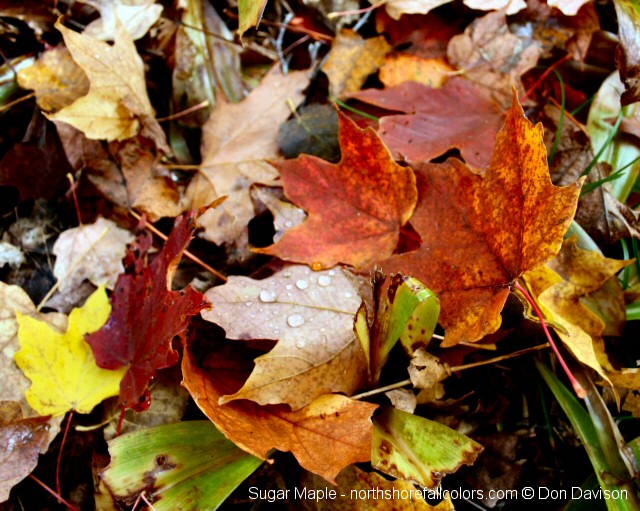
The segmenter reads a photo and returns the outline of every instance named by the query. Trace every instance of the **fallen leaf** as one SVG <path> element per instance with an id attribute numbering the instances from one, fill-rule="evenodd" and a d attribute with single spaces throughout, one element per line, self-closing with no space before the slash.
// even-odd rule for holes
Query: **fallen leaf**
<path id="1" fill-rule="evenodd" d="M 202 167 L 192 180 L 184 194 L 190 209 L 197 209 L 210 204 L 216 199 L 223 196 L 228 197 L 219 207 L 207 209 L 197 220 L 198 226 L 205 228 L 200 236 L 219 245 L 226 243 L 237 249 L 240 259 L 250 256 L 248 224 L 256 215 L 257 209 L 251 196 L 251 188 L 257 183 L 269 186 L 276 186 L 280 184 L 277 171 L 272 165 L 263 161 L 246 161 L 233 163 L 225 163 Z"/>
<path id="2" fill-rule="evenodd" d="M 114 40 L 118 35 L 118 23 L 121 23 L 130 36 L 132 40 L 137 40 L 143 37 L 159 19 L 163 9 L 162 5 L 156 3 L 152 0 L 83 0 L 82 3 L 90 5 L 100 12 L 100 18 L 94 20 L 86 26 L 83 35 L 101 40 Z"/>
<path id="3" fill-rule="evenodd" d="M 19 327 L 18 333 L 21 349 L 15 355 L 16 364 L 31 381 L 31 386 L 26 393 L 27 402 L 41 415 L 61 416 L 71 409 L 79 413 L 90 413 L 94 407 L 105 399 L 118 394 L 120 383 L 124 375 L 125 370 L 108 370 L 98 367 L 92 353 L 91 348 L 84 339 L 85 335 L 100 329 L 108 319 L 111 309 L 104 287 L 100 287 L 87 301 L 82 308 L 74 309 L 69 316 L 68 328 L 64 333 L 60 333 L 45 322 L 17 312 L 16 316 Z"/>
<path id="4" fill-rule="evenodd" d="M 288 230 L 303 223 L 307 217 L 306 213 L 300 208 L 289 202 L 282 199 L 282 188 L 256 187 L 252 189 L 252 198 L 259 201 L 264 204 L 274 217 L 274 224 L 275 232 L 273 240 L 277 242 L 284 234 Z"/>
<path id="5" fill-rule="evenodd" d="M 400 479 L 390 481 L 374 471 L 366 472 L 355 466 L 349 466 L 339 474 L 336 480 L 338 487 L 334 488 L 338 494 L 338 499 L 306 499 L 302 501 L 303 509 L 314 511 L 413 511 L 455 511 L 450 499 L 446 498 L 434 506 L 430 505 L 426 499 L 440 500 L 445 492 L 436 490 L 417 489 L 414 485 Z M 305 487 L 319 491 L 326 489 L 326 482 L 321 478 L 315 475 L 305 474 L 302 481 Z"/>
<path id="6" fill-rule="evenodd" d="M 568 16 L 575 16 L 583 5 L 587 4 L 590 0 L 548 0 L 548 4 L 549 6 L 558 8 L 562 13 Z"/>
<path id="7" fill-rule="evenodd" d="M 541 52 L 540 43 L 525 35 L 517 35 L 511 32 L 506 20 L 504 12 L 492 12 L 476 20 L 460 35 L 454 36 L 449 43 L 447 55 L 450 64 L 465 72 L 465 77 L 474 82 L 487 88 L 495 100 L 504 108 L 508 108 L 511 98 L 512 87 L 514 83 L 520 97 L 525 93 L 521 81 L 521 76 L 536 65 Z"/>
<path id="8" fill-rule="evenodd" d="M 122 25 L 118 25 L 116 37 L 113 46 L 107 43 L 73 31 L 65 27 L 58 21 L 55 26 L 62 34 L 66 45 L 75 61 L 86 74 L 90 82 L 89 93 L 77 99 L 70 105 L 49 116 L 49 119 L 65 122 L 84 132 L 89 139 L 123 140 L 135 136 L 140 130 L 142 124 L 146 124 L 149 130 L 163 132 L 154 117 L 154 112 L 147 94 L 143 62 L 137 52 L 130 35 Z"/>
<path id="9" fill-rule="evenodd" d="M 53 253 L 57 256 L 53 271 L 60 284 L 58 289 L 60 293 L 65 293 L 78 286 L 86 279 L 92 282 L 96 286 L 105 285 L 108 289 L 113 289 L 119 274 L 124 272 L 122 261 L 126 252 L 126 245 L 133 241 L 134 237 L 130 232 L 117 226 L 114 222 L 100 217 L 93 223 L 66 230 L 60 234 L 53 247 Z"/>
<path id="10" fill-rule="evenodd" d="M 439 485 L 442 477 L 458 470 L 463 464 L 471 465 L 483 449 L 481 445 L 469 438 L 439 423 L 385 406 L 374 416 L 374 434 L 372 446 L 372 466 L 389 475 L 400 478 L 427 488 L 434 488 Z"/>
<path id="11" fill-rule="evenodd" d="M 229 441 L 208 421 L 188 421 L 142 430 L 115 438 L 108 442 L 111 461 L 108 467 L 101 472 L 100 476 L 115 499 L 127 506 L 133 505 L 143 492 L 156 511 L 197 511 L 205 509 L 217 509 L 238 485 L 262 464 L 261 460 L 242 451 Z"/>
<path id="12" fill-rule="evenodd" d="M 246 400 L 234 401 L 224 405 L 219 404 L 219 397 L 235 393 L 243 384 L 251 368 L 252 362 L 243 360 L 242 351 L 232 345 L 223 349 L 207 346 L 204 350 L 206 358 L 201 366 L 193 353 L 195 347 L 202 353 L 202 347 L 187 345 L 183 360 L 184 383 L 199 407 L 230 440 L 247 452 L 264 459 L 272 449 L 291 451 L 302 467 L 333 482 L 340 471 L 352 463 L 368 461 L 371 456 L 371 443 L 373 431 L 371 416 L 377 405 L 353 400 L 341 395 L 332 394 L 322 396 L 298 411 L 291 411 L 287 405 L 273 405 L 261 406 Z"/>
<path id="13" fill-rule="evenodd" d="M 33 65 L 18 72 L 18 83 L 22 88 L 35 90 L 37 104 L 41 109 L 47 112 L 55 112 L 69 105 L 78 98 L 86 95 L 89 90 L 89 82 L 85 73 L 75 62 L 67 48 L 60 46 L 42 53 Z"/>
<path id="14" fill-rule="evenodd" d="M 0 401 L 0 503 L 9 500 L 10 489 L 23 479 L 37 467 L 39 453 L 45 453 L 48 447 L 49 428 L 48 417 L 23 418 L 20 404 L 12 401 Z"/>
<path id="15" fill-rule="evenodd" d="M 452 346 L 462 341 L 473 342 L 497 330 L 501 323 L 500 314 L 512 284 L 522 273 L 551 259 L 560 249 L 563 237 L 574 216 L 582 181 L 563 188 L 553 186 L 549 177 L 541 125 L 533 126 L 525 117 L 514 91 L 512 108 L 508 111 L 505 125 L 498 135 L 491 165 L 480 175 L 456 159 L 451 158 L 442 164 L 425 163 L 415 166 L 420 199 L 411 223 L 423 240 L 419 250 L 394 256 L 379 264 L 386 273 L 402 271 L 417 278 L 438 295 L 441 301 L 440 323 L 446 330 L 444 346 Z"/>
<path id="16" fill-rule="evenodd" d="M 300 108 L 296 116 L 280 125 L 277 140 L 278 145 L 286 159 L 295 158 L 303 153 L 315 156 L 330 161 L 334 161 L 340 158 L 339 137 L 339 119 L 336 109 L 331 105 L 311 104 Z"/>
<path id="17" fill-rule="evenodd" d="M 411 381 L 414 387 L 426 390 L 431 389 L 450 375 L 450 372 L 445 364 L 440 363 L 439 358 L 429 353 L 423 348 L 419 348 L 414 354 L 408 369 Z"/>
<path id="18" fill-rule="evenodd" d="M 408 81 L 414 81 L 430 87 L 437 88 L 442 87 L 446 82 L 448 77 L 452 75 L 455 71 L 446 61 L 443 57 L 439 57 L 427 59 L 414 55 L 406 53 L 393 53 L 386 56 L 386 60 L 380 69 L 380 79 L 387 88 L 396 86 Z"/>
<path id="19" fill-rule="evenodd" d="M 363 39 L 358 33 L 350 29 L 342 29 L 334 40 L 328 57 L 322 69 L 329 79 L 330 96 L 339 97 L 345 94 L 358 91 L 365 82 L 368 76 L 376 72 L 384 62 L 386 54 L 392 49 L 382 36 L 367 39 Z"/>
<path id="20" fill-rule="evenodd" d="M 640 21 L 640 9 L 636 2 L 629 0 L 615 0 L 614 3 L 618 21 L 620 44 L 617 49 L 616 56 L 616 63 L 626 90 L 622 94 L 620 101 L 622 106 L 625 106 L 637 102 L 640 98 L 640 59 L 638 56 L 640 49 L 640 44 L 637 37 L 637 28 Z"/>
<path id="21" fill-rule="evenodd" d="M 278 156 L 278 148 L 276 140 L 278 126 L 290 116 L 292 107 L 297 107 L 304 99 L 302 92 L 309 83 L 308 73 L 304 71 L 293 71 L 284 76 L 276 64 L 262 80 L 259 86 L 255 89 L 240 103 L 228 103 L 221 101 L 217 103 L 203 129 L 201 150 L 202 160 L 201 168 L 205 171 L 209 167 L 219 163 L 232 163 L 272 158 Z"/>
<path id="22" fill-rule="evenodd" d="M 274 255 L 286 260 L 330 267 L 340 262 L 358 267 L 366 265 L 382 254 L 391 254 L 398 242 L 400 229 L 411 217 L 417 197 L 413 171 L 394 162 L 387 148 L 372 129 L 361 130 L 344 115 L 340 113 L 340 137 L 342 158 L 339 164 L 331 164 L 312 156 L 303 155 L 296 159 L 274 163 L 280 172 L 287 198 L 308 212 L 309 218 L 301 225 L 288 230 L 278 243 L 266 248 L 254 249 L 259 253 Z"/>
<path id="23" fill-rule="evenodd" d="M 239 32 L 240 38 L 249 28 L 256 27 L 262 17 L 262 14 L 268 0 L 238 0 Z"/>
<path id="24" fill-rule="evenodd" d="M 205 297 L 190 286 L 181 291 L 171 291 L 171 281 L 184 251 L 192 238 L 195 227 L 195 213 L 191 212 L 178 218 L 171 233 L 162 250 L 150 264 L 145 264 L 151 244 L 151 236 L 146 232 L 140 235 L 127 254 L 128 272 L 119 276 L 112 298 L 113 312 L 104 327 L 87 337 L 99 366 L 113 370 L 119 369 L 125 374 L 120 387 L 120 403 L 139 412 L 148 408 L 148 383 L 157 370 L 174 365 L 180 357 L 171 345 L 174 338 L 183 338 L 192 316 L 209 306 Z"/>
<path id="25" fill-rule="evenodd" d="M 225 329 L 228 338 L 241 340 L 260 339 L 278 339 L 278 344 L 268 353 L 255 360 L 256 367 L 240 391 L 221 399 L 221 404 L 237 399 L 249 399 L 263 405 L 285 403 L 298 410 L 323 394 L 334 392 L 353 393 L 363 381 L 366 370 L 366 362 L 361 348 L 353 332 L 353 317 L 360 304 L 359 289 L 360 282 L 340 269 L 312 273 L 307 266 L 293 265 L 285 268 L 272 276 L 260 281 L 240 276 L 230 276 L 227 284 L 209 289 L 205 295 L 215 306 L 213 310 L 202 312 L 203 319 L 216 323 Z"/>
<path id="26" fill-rule="evenodd" d="M 396 389 L 385 392 L 385 396 L 389 399 L 393 407 L 401 411 L 413 414 L 417 405 L 417 400 L 415 395 L 412 391 L 405 389 Z"/>
<path id="27" fill-rule="evenodd" d="M 425 14 L 439 6 L 450 2 L 453 0 L 389 0 L 385 3 L 387 11 L 392 18 L 398 20 L 402 14 Z M 491 10 L 499 10 L 504 9 L 507 15 L 511 15 L 516 13 L 525 8 L 526 4 L 524 0 L 464 0 L 463 3 L 468 7 L 472 9 Z"/>
<path id="28" fill-rule="evenodd" d="M 18 268 L 25 262 L 25 258 L 23 253 L 19 248 L 12 244 L 8 242 L 4 241 L 0 241 L 0 268 L 5 267 L 3 266 L 8 265 L 13 268 Z"/>
<path id="29" fill-rule="evenodd" d="M 504 121 L 504 114 L 499 105 L 488 97 L 482 88 L 465 79 L 453 77 L 440 89 L 430 88 L 415 82 L 406 82 L 396 87 L 383 90 L 369 89 L 353 95 L 358 100 L 386 109 L 404 112 L 408 115 L 394 115 L 386 116 L 381 119 L 379 132 L 384 141 L 392 151 L 397 151 L 403 158 L 412 163 L 424 162 L 442 155 L 453 148 L 458 148 L 468 163 L 479 168 L 485 168 L 490 162 L 497 134 Z"/>

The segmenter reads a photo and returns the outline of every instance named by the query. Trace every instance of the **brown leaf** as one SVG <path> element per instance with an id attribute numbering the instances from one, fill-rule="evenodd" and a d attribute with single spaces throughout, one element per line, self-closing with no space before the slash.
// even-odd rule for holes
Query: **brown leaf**
<path id="1" fill-rule="evenodd" d="M 384 144 L 372 129 L 361 130 L 344 115 L 340 114 L 340 137 L 342 158 L 339 164 L 332 164 L 306 154 L 294 160 L 274 163 L 282 176 L 286 197 L 308 212 L 309 217 L 303 224 L 287 231 L 279 242 L 269 247 L 254 251 L 275 256 L 286 260 L 330 267 L 340 262 L 358 267 L 366 265 L 382 254 L 391 254 L 398 242 L 400 229 L 409 219 L 414 209 L 416 198 L 415 182 L 412 170 L 395 163 Z"/>
<path id="2" fill-rule="evenodd" d="M 382 36 L 368 39 L 364 39 L 355 31 L 348 29 L 343 29 L 337 36 L 333 43 L 329 56 L 322 69 L 329 79 L 330 96 L 339 97 L 344 94 L 358 91 L 364 83 L 369 75 L 377 71 L 384 62 L 385 56 L 392 49 Z"/>
<path id="3" fill-rule="evenodd" d="M 467 162 L 479 168 L 485 168 L 490 162 L 497 134 L 504 121 L 504 113 L 498 104 L 489 98 L 482 88 L 465 79 L 455 78 L 450 80 L 440 89 L 430 88 L 415 82 L 406 82 L 396 87 L 383 90 L 369 89 L 353 95 L 356 99 L 383 108 L 405 112 L 408 115 L 396 115 L 386 116 L 381 119 L 379 132 L 385 143 L 409 162 L 414 163 L 428 161 L 441 155 L 454 148 L 458 148 Z"/>
<path id="4" fill-rule="evenodd" d="M 353 331 L 353 317 L 361 302 L 358 291 L 361 282 L 340 269 L 312 273 L 307 266 L 290 265 L 274 275 L 259 281 L 244 277 L 231 276 L 225 285 L 212 288 L 205 295 L 215 305 L 214 310 L 202 312 L 203 319 L 219 324 L 224 328 L 228 338 L 245 340 L 258 339 L 278 339 L 278 344 L 268 353 L 255 360 L 256 366 L 246 383 L 237 393 L 223 398 L 220 402 L 228 402 L 237 399 L 250 399 L 261 404 L 288 403 L 294 411 L 308 404 L 321 395 L 332 392 L 353 393 L 363 381 L 366 371 L 365 355 Z"/>
<path id="5" fill-rule="evenodd" d="M 620 44 L 617 49 L 616 54 L 616 63 L 619 70 L 621 78 L 625 85 L 626 89 L 621 98 L 621 105 L 624 106 L 637 102 L 640 98 L 640 44 L 637 37 L 638 25 L 640 21 L 640 15 L 637 4 L 630 0 L 615 0 L 614 4 L 618 20 Z"/>
<path id="6" fill-rule="evenodd" d="M 246 400 L 236 401 L 223 405 L 219 405 L 219 397 L 235 393 L 242 385 L 251 368 L 251 362 L 243 359 L 242 352 L 236 347 L 228 345 L 223 348 L 209 346 L 201 347 L 188 344 L 184 354 L 183 367 L 184 383 L 199 407 L 230 440 L 246 451 L 264 459 L 272 448 L 284 451 L 291 451 L 302 467 L 332 482 L 341 470 L 352 463 L 370 460 L 373 430 L 371 415 L 377 406 L 363 401 L 355 401 L 341 395 L 329 394 L 320 397 L 304 408 L 292 413 L 287 405 L 273 405 L 261 406 Z M 194 355 L 196 349 L 207 354 L 201 365 Z"/>
<path id="7" fill-rule="evenodd" d="M 523 96 L 524 90 L 520 78 L 527 71 L 535 66 L 540 54 L 540 43 L 527 37 L 513 34 L 510 30 L 503 12 L 493 12 L 475 20 L 461 35 L 455 36 L 450 40 L 448 51 L 449 62 L 456 67 L 465 71 L 465 75 L 468 79 L 488 88 L 492 96 L 503 108 L 507 108 L 511 100 L 512 84 L 515 84 L 519 96 Z"/>
<path id="8" fill-rule="evenodd" d="M 547 261 L 559 251 L 563 237 L 575 213 L 581 182 L 562 188 L 553 187 L 549 177 L 541 125 L 534 126 L 525 118 L 514 91 L 512 107 L 498 136 L 492 162 L 484 173 L 479 174 L 452 157 L 443 164 L 423 164 L 415 167 L 420 199 L 411 223 L 423 239 L 419 251 L 396 255 L 380 264 L 386 273 L 401 271 L 414 276 L 439 295 L 442 305 L 440 323 L 447 330 L 444 345 L 451 346 L 462 341 L 473 342 L 497 330 L 501 323 L 500 312 L 509 293 L 509 287 L 523 272 Z"/>

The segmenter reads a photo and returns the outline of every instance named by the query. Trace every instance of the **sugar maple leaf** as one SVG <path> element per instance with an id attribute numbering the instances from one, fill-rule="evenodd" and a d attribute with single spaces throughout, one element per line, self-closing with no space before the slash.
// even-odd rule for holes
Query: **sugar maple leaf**
<path id="1" fill-rule="evenodd" d="M 504 120 L 502 108 L 483 91 L 481 87 L 462 77 L 449 80 L 440 90 L 412 81 L 384 90 L 370 89 L 351 95 L 361 101 L 391 110 L 406 111 L 406 115 L 394 115 L 386 116 L 381 119 L 379 132 L 384 141 L 394 151 L 398 151 L 408 162 L 421 162 L 435 158 L 454 148 L 458 148 L 467 162 L 480 168 L 484 168 L 490 163 L 496 135 Z"/>
<path id="2" fill-rule="evenodd" d="M 147 253 L 151 245 L 151 236 L 146 232 L 139 236 L 135 246 L 128 252 L 129 272 L 120 276 L 112 297 L 113 312 L 107 324 L 100 330 L 87 338 L 93 349 L 97 362 L 101 367 L 112 369 L 126 367 L 127 371 L 121 384 L 120 401 L 124 406 L 140 411 L 148 408 L 148 383 L 158 369 L 169 367 L 178 361 L 178 352 L 173 349 L 171 344 L 174 337 L 183 337 L 191 317 L 210 305 L 205 296 L 190 287 L 180 291 L 172 291 L 170 286 L 174 272 L 188 243 L 192 239 L 195 228 L 195 213 L 191 212 L 178 218 L 164 247 L 151 264 L 146 264 Z"/>
<path id="3" fill-rule="evenodd" d="M 83 307 L 73 310 L 69 316 L 68 330 L 62 333 L 52 328 L 48 323 L 27 315 L 16 314 L 19 327 L 18 335 L 21 346 L 21 350 L 15 354 L 15 361 L 32 383 L 26 394 L 27 402 L 42 415 L 63 416 L 68 410 L 74 410 L 80 413 L 90 413 L 94 407 L 104 399 L 118 394 L 119 386 L 124 374 L 124 370 L 106 370 L 97 365 L 90 348 L 85 339 L 85 334 L 96 331 L 105 324 L 111 310 L 105 289 L 101 287 L 89 297 Z"/>
<path id="4" fill-rule="evenodd" d="M 251 369 L 252 362 L 243 358 L 241 348 L 233 345 L 221 346 L 202 345 L 189 343 L 185 349 L 182 368 L 185 385 L 200 408 L 226 437 L 246 451 L 264 459 L 272 449 L 292 452 L 302 467 L 333 482 L 340 471 L 350 464 L 370 460 L 373 429 L 371 416 L 378 406 L 367 402 L 353 400 L 339 394 L 325 394 L 299 410 L 293 411 L 286 405 L 270 405 L 262 406 L 247 400 L 234 401 L 223 405 L 219 404 L 219 397 L 235 393 L 243 384 Z M 207 353 L 203 361 L 196 358 L 195 353 Z"/>
<path id="5" fill-rule="evenodd" d="M 400 229 L 411 218 L 417 199 L 415 179 L 412 169 L 396 164 L 383 142 L 372 129 L 360 130 L 351 119 L 340 113 L 340 143 L 342 158 L 339 164 L 332 164 L 313 156 L 303 155 L 296 159 L 274 163 L 282 176 L 286 196 L 309 213 L 308 219 L 302 224 L 287 231 L 276 244 L 255 252 L 278 256 L 286 260 L 331 267 L 340 262 L 358 267 L 364 266 L 382 255 L 390 255 L 397 245 Z"/>
<path id="6" fill-rule="evenodd" d="M 513 283 L 522 273 L 549 260 L 559 251 L 563 237 L 575 213 L 582 180 L 562 188 L 554 186 L 550 180 L 541 124 L 534 126 L 525 117 L 514 90 L 512 107 L 498 136 L 492 162 L 484 173 L 477 173 L 458 160 L 451 158 L 442 164 L 426 163 L 415 167 L 420 199 L 411 223 L 422 237 L 422 245 L 417 251 L 394 256 L 380 264 L 386 273 L 401 271 L 413 275 L 439 295 L 442 305 L 440 323 L 446 330 L 445 345 L 450 346 L 463 341 L 473 342 L 496 330 L 501 324 L 500 313 Z"/>

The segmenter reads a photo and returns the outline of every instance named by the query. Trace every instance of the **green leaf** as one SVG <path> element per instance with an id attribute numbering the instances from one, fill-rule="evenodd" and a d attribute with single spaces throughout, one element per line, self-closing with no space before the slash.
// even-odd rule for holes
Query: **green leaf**
<path id="1" fill-rule="evenodd" d="M 257 26 L 262 16 L 267 0 L 238 0 L 239 20 L 239 32 L 240 38 L 249 28 Z"/>
<path id="2" fill-rule="evenodd" d="M 372 446 L 372 466 L 385 473 L 430 488 L 437 486 L 444 475 L 455 472 L 462 464 L 471 465 L 483 449 L 481 445 L 469 438 L 439 423 L 388 407 L 385 407 L 374 418 L 374 432 Z"/>
<path id="3" fill-rule="evenodd" d="M 242 451 L 229 441 L 208 421 L 193 421 L 166 425 L 134 432 L 109 441 L 111 464 L 100 474 L 113 496 L 129 505 L 133 504 L 141 492 L 146 491 L 145 495 L 157 511 L 169 511 L 179 509 L 183 511 L 212 510 L 217 509 L 234 489 L 263 462 L 259 459 Z"/>

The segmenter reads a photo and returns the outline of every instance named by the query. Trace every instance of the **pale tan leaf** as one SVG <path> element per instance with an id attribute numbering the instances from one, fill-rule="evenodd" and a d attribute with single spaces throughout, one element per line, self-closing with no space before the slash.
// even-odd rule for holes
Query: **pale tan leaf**
<path id="1" fill-rule="evenodd" d="M 161 5 L 151 0 L 84 0 L 81 2 L 92 6 L 100 12 L 100 17 L 88 24 L 83 33 L 87 36 L 102 40 L 114 40 L 117 36 L 117 25 L 120 21 L 133 40 L 141 39 L 159 19 L 163 9 Z"/>

